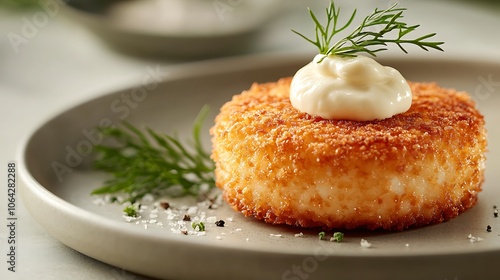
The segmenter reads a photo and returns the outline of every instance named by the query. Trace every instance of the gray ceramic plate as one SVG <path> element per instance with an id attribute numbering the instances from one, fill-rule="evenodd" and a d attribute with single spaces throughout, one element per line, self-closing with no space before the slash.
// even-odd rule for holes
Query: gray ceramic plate
<path id="1" fill-rule="evenodd" d="M 193 119 L 204 104 L 209 104 L 212 109 L 211 120 L 223 103 L 255 82 L 273 81 L 284 76 L 291 75 L 312 57 L 304 55 L 261 55 L 206 62 L 173 68 L 163 81 L 106 94 L 69 109 L 46 122 L 27 139 L 20 162 L 25 187 L 21 190 L 24 201 L 35 219 L 52 235 L 65 244 L 91 257 L 127 270 L 154 277 L 176 279 L 310 279 L 318 278 L 339 279 L 487 279 L 498 279 L 500 272 L 497 267 L 500 260 L 500 218 L 494 218 L 493 207 L 500 204 L 500 192 L 498 188 L 500 159 L 500 130 L 495 122 L 500 118 L 500 98 L 494 76 L 500 72 L 500 64 L 472 61 L 393 59 L 383 59 L 382 63 L 396 67 L 409 79 L 416 81 L 436 81 L 442 85 L 468 91 L 473 95 L 486 118 L 489 131 L 489 148 L 486 181 L 477 206 L 449 222 L 401 232 L 345 232 L 345 241 L 340 243 L 319 240 L 317 230 L 268 225 L 237 214 L 224 204 L 216 210 L 206 210 L 206 216 L 227 220 L 224 228 L 208 225 L 205 237 L 173 233 L 163 212 L 150 223 L 149 209 L 142 214 L 147 222 L 127 223 L 122 220 L 120 205 L 96 205 L 90 191 L 102 184 L 106 176 L 90 169 L 89 142 L 100 140 L 92 131 L 100 122 L 117 122 L 124 118 L 137 125 L 146 125 L 154 129 L 167 132 L 177 130 L 182 137 L 190 133 Z M 362 237 L 372 244 L 372 248 L 364 248 L 359 244 Z M 134 102 L 126 103 L 121 96 L 135 94 Z M 209 145 L 208 129 L 211 121 L 204 128 L 205 145 Z M 469 234 L 483 240 L 470 243 Z M 489 224 L 492 232 L 485 231 Z M 301 231 L 304 235 L 296 238 Z"/>

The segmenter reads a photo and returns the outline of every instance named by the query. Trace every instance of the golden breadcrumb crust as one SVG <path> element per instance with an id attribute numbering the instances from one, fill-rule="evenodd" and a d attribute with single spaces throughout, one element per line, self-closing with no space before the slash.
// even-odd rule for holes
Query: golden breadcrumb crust
<path id="1" fill-rule="evenodd" d="M 291 106 L 289 99 L 290 77 L 277 82 L 253 85 L 249 90 L 235 96 L 222 107 L 211 131 L 213 146 L 213 158 L 216 163 L 216 185 L 222 189 L 225 200 L 236 210 L 270 223 L 309 227 L 353 229 L 357 228 L 397 230 L 449 220 L 475 204 L 484 178 L 486 139 L 484 119 L 466 93 L 440 88 L 434 83 L 410 83 L 413 94 L 413 104 L 407 112 L 382 120 L 363 122 L 344 120 L 329 120 L 303 113 Z"/>

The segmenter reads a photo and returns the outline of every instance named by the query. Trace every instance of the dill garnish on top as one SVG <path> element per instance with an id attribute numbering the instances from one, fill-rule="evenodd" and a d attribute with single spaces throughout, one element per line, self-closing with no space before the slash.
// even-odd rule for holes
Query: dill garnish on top
<path id="1" fill-rule="evenodd" d="M 409 25 L 402 21 L 403 13 L 407 8 L 398 8 L 396 4 L 384 10 L 375 9 L 372 13 L 364 18 L 360 25 L 345 37 L 332 44 L 332 40 L 334 36 L 345 30 L 353 23 L 357 10 L 354 10 L 350 17 L 344 25 L 339 23 L 340 8 L 336 8 L 334 2 L 332 1 L 326 11 L 327 18 L 325 26 L 321 24 L 315 14 L 309 8 L 309 13 L 315 24 L 315 38 L 311 39 L 293 29 L 292 31 L 314 45 L 319 49 L 319 53 L 326 56 L 333 55 L 348 57 L 353 57 L 360 53 L 366 53 L 375 57 L 377 52 L 387 50 L 386 46 L 390 43 L 396 44 L 403 52 L 408 53 L 403 45 L 408 44 L 415 45 L 426 51 L 430 48 L 443 51 L 440 45 L 445 44 L 442 42 L 435 42 L 427 41 L 427 39 L 434 37 L 436 33 L 427 34 L 414 39 L 407 39 L 407 35 L 416 30 L 421 25 Z M 373 31 L 378 28 L 380 31 Z"/>

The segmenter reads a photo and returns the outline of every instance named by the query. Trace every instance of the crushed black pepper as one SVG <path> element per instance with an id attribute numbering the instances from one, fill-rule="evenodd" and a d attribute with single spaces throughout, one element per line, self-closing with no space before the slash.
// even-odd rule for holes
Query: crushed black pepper
<path id="1" fill-rule="evenodd" d="M 220 221 L 216 221 L 215 224 L 217 227 L 224 227 L 225 223 L 223 220 L 218 220 Z"/>
<path id="2" fill-rule="evenodd" d="M 489 224 L 486 229 L 487 232 L 491 232 L 492 230 L 491 226 Z"/>
<path id="3" fill-rule="evenodd" d="M 498 209 L 495 209 L 493 213 L 495 218 L 498 218 Z"/>
<path id="4" fill-rule="evenodd" d="M 191 219 L 190 215 L 185 214 L 183 218 L 183 221 L 191 221 Z"/>
<path id="5" fill-rule="evenodd" d="M 170 206 L 171 205 L 167 202 L 165 201 L 161 201 L 163 202 L 160 202 L 160 206 L 165 209 L 168 209 Z"/>

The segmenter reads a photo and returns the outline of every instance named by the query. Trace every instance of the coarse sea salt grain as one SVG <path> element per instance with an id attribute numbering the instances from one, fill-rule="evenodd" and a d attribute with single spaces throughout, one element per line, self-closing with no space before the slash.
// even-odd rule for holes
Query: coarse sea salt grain
<path id="1" fill-rule="evenodd" d="M 187 213 L 189 215 L 193 215 L 197 213 L 199 208 L 196 206 L 192 206 L 188 208 Z"/>
<path id="2" fill-rule="evenodd" d="M 133 217 L 125 215 L 122 216 L 126 222 L 130 222 L 138 220 L 140 217 L 141 216 L 137 217 Z"/>
<path id="3" fill-rule="evenodd" d="M 373 245 L 371 243 L 364 239 L 361 239 L 360 243 L 361 247 L 365 248 L 369 248 Z"/>
<path id="4" fill-rule="evenodd" d="M 154 200 L 154 196 L 151 194 L 146 194 L 142 199 L 143 202 L 146 203 L 152 203 Z"/>
<path id="5" fill-rule="evenodd" d="M 270 234 L 271 237 L 281 238 L 282 236 L 282 234 Z"/>
<path id="6" fill-rule="evenodd" d="M 484 239 L 480 237 L 476 237 L 471 234 L 469 234 L 468 237 L 469 241 L 472 243 L 483 241 Z"/>
<path id="7" fill-rule="evenodd" d="M 101 197 L 99 197 L 97 198 L 92 201 L 93 203 L 94 204 L 100 206 L 105 205 L 106 203 L 106 201 Z"/>
<path id="8" fill-rule="evenodd" d="M 304 234 L 301 232 L 294 235 L 296 237 L 303 237 Z"/>
<path id="9" fill-rule="evenodd" d="M 207 223 L 215 223 L 217 220 L 216 216 L 211 216 L 206 218 Z"/>
<path id="10" fill-rule="evenodd" d="M 236 232 L 238 232 L 242 230 L 241 228 L 237 228 L 235 229 L 231 231 L 230 230 L 230 234 L 232 234 Z"/>

